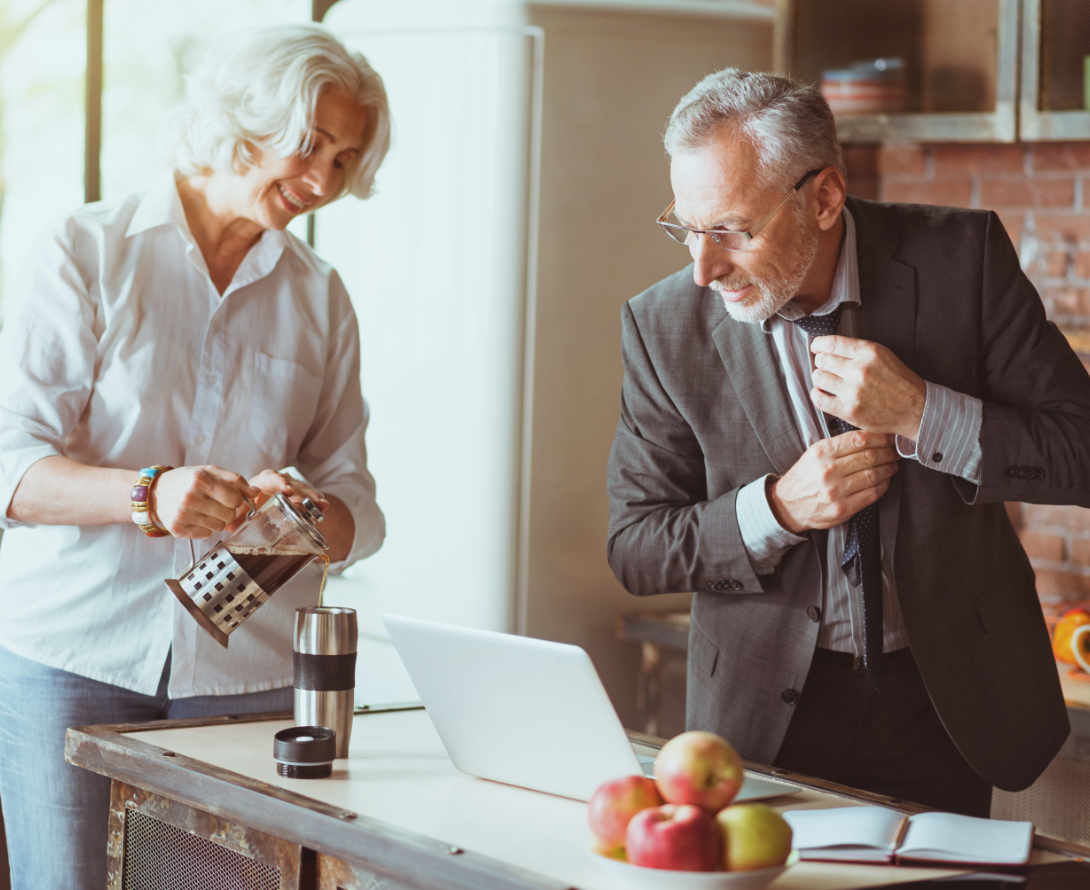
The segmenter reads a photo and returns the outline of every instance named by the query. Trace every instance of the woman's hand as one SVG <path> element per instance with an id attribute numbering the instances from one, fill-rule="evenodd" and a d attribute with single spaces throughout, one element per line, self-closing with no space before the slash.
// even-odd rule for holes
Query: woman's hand
<path id="1" fill-rule="evenodd" d="M 329 501 L 327 497 L 307 483 L 296 478 L 290 474 L 270 469 L 264 469 L 249 479 L 249 485 L 261 491 L 255 504 L 259 506 L 267 499 L 277 494 L 283 494 L 295 507 L 300 507 L 304 499 L 308 498 L 315 502 L 323 512 L 329 507 Z"/>
<path id="2" fill-rule="evenodd" d="M 259 496 L 260 490 L 239 474 L 217 466 L 207 465 L 178 468 L 161 473 L 152 488 L 151 507 L 153 516 L 163 528 L 176 537 L 191 538 L 203 538 L 223 530 L 234 531 L 245 517 L 252 502 Z"/>

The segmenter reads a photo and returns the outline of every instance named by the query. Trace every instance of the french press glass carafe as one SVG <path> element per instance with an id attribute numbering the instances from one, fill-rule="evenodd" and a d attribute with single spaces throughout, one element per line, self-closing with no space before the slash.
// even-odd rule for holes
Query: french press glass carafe
<path id="1" fill-rule="evenodd" d="M 313 559 L 324 556 L 328 546 L 315 524 L 322 519 L 322 512 L 312 500 L 304 499 L 299 510 L 280 493 L 266 500 L 230 537 L 221 540 L 198 560 L 178 579 L 167 579 L 165 583 L 181 603 L 204 629 L 226 649 L 229 635 L 284 584 Z"/>

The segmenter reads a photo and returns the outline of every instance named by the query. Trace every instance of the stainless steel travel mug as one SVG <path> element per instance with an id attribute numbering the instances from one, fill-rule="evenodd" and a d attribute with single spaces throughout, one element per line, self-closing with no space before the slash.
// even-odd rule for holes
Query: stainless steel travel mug
<path id="1" fill-rule="evenodd" d="M 296 609 L 293 639 L 294 701 L 294 721 L 300 725 L 323 726 L 336 731 L 336 758 L 347 757 L 353 718 L 355 674 L 358 634 L 356 610 L 344 607 L 319 606 Z"/>

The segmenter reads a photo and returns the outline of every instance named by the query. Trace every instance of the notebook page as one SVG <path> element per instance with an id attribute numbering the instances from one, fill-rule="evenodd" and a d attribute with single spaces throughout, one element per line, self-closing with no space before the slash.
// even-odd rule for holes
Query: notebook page
<path id="1" fill-rule="evenodd" d="M 942 812 L 927 812 L 915 815 L 909 821 L 909 826 L 898 852 L 900 856 L 924 859 L 942 859 L 961 862 L 1004 863 L 1015 864 L 1025 862 L 1028 858 L 1032 842 L 1033 826 L 1031 822 L 986 819 Z"/>
<path id="2" fill-rule="evenodd" d="M 886 856 L 891 855 L 897 843 L 904 817 L 900 812 L 880 806 L 848 806 L 832 808 L 787 811 L 782 814 L 791 826 L 794 833 L 793 846 L 801 852 L 821 850 L 834 854 L 850 854 L 853 850 L 866 849 L 879 851 Z"/>

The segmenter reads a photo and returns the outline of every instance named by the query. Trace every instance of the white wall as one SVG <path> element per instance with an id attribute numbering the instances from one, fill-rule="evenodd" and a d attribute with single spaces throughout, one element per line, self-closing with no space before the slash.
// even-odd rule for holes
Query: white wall
<path id="1" fill-rule="evenodd" d="M 618 415 L 620 384 L 620 307 L 623 301 L 688 262 L 686 253 L 659 232 L 653 220 L 671 199 L 661 137 L 666 118 L 680 96 L 703 75 L 729 65 L 767 69 L 771 64 L 772 22 L 621 11 L 593 11 L 555 6 L 531 6 L 531 21 L 544 29 L 545 41 L 540 253 L 534 335 L 531 459 L 528 466 L 529 496 L 522 509 L 528 518 L 520 630 L 530 635 L 577 643 L 589 651 L 624 721 L 633 726 L 638 647 L 616 639 L 617 616 L 625 611 L 684 607 L 685 596 L 631 598 L 614 579 L 604 559 L 608 508 L 605 490 L 606 462 Z"/>
<path id="2" fill-rule="evenodd" d="M 361 380 L 373 414 L 368 436 L 369 459 L 389 531 L 382 550 L 331 583 L 326 600 L 357 607 L 368 650 L 361 649 L 357 700 L 403 699 L 415 696 L 386 640 L 379 616 L 387 611 L 505 631 L 513 630 L 527 265 L 526 249 L 532 36 L 523 29 L 515 4 L 467 3 L 455 17 L 448 3 L 416 3 L 376 10 L 373 4 L 341 0 L 325 21 L 346 42 L 364 52 L 386 83 L 392 110 L 394 143 L 378 178 L 379 193 L 365 202 L 343 200 L 318 214 L 315 246 L 344 276 L 359 316 L 363 351 Z"/>

